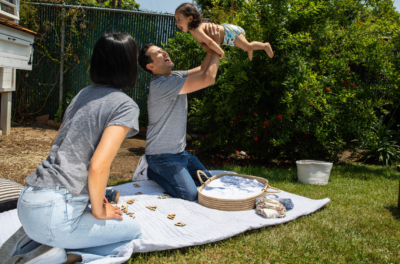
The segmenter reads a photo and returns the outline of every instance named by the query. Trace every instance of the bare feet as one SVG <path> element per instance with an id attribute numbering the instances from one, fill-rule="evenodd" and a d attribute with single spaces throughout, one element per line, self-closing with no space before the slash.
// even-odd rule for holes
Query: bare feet
<path id="1" fill-rule="evenodd" d="M 269 57 L 272 58 L 273 58 L 274 54 L 271 46 L 267 41 L 265 44 L 265 49 L 264 49 Z"/>
<path id="2" fill-rule="evenodd" d="M 82 257 L 80 256 L 75 255 L 71 254 L 67 254 L 67 261 L 63 264 L 72 264 L 78 262 L 82 262 Z"/>
<path id="3" fill-rule="evenodd" d="M 251 62 L 252 60 L 253 54 L 253 50 L 249 50 L 248 53 L 248 57 Z"/>

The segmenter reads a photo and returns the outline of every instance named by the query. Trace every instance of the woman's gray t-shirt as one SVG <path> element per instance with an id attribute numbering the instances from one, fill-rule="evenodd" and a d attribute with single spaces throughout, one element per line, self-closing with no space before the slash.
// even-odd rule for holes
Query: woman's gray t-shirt
<path id="1" fill-rule="evenodd" d="M 131 137 L 138 133 L 139 129 L 138 123 L 139 109 L 136 103 L 124 93 L 118 89 L 107 86 L 96 85 L 92 85 L 80 91 L 74 98 L 66 110 L 61 128 L 50 150 L 50 154 L 42 163 L 35 172 L 29 175 L 26 179 L 27 184 L 37 187 L 51 187 L 62 186 L 66 187 L 73 196 L 84 195 L 88 194 L 88 188 L 87 181 L 90 162 L 104 131 L 108 126 L 117 125 L 131 128 L 126 137 Z"/>

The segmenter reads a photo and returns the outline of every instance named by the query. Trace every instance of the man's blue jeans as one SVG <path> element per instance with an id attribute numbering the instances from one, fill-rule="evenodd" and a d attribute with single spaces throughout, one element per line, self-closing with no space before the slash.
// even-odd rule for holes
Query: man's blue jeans
<path id="1" fill-rule="evenodd" d="M 201 185 L 198 179 L 197 171 L 201 170 L 206 173 L 209 178 L 211 175 L 205 167 L 200 162 L 197 157 L 185 151 L 181 152 L 183 153 L 172 154 L 145 155 L 148 163 L 148 178 L 156 182 L 168 192 L 172 197 L 185 199 L 191 201 L 197 200 L 197 188 L 195 187 Z M 205 181 L 206 179 L 203 175 L 201 180 Z"/>

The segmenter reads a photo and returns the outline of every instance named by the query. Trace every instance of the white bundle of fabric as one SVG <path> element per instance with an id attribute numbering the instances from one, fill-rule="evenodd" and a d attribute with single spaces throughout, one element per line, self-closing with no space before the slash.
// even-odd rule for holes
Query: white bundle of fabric
<path id="1" fill-rule="evenodd" d="M 201 193 L 210 197 L 225 199 L 242 199 L 251 197 L 260 194 L 265 185 L 258 181 L 236 176 L 223 176 L 211 182 L 203 189 Z"/>
<path id="2" fill-rule="evenodd" d="M 255 203 L 256 205 L 256 213 L 266 218 L 282 218 L 286 217 L 286 208 L 279 202 L 275 200 L 271 199 L 267 197 L 261 197 L 263 198 L 258 198 Z"/>

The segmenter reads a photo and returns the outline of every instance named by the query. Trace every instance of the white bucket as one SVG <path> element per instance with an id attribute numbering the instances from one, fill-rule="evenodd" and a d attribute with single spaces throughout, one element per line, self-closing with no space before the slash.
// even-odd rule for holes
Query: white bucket
<path id="1" fill-rule="evenodd" d="M 309 184 L 322 185 L 326 185 L 328 182 L 331 170 L 334 164 L 330 162 L 319 161 L 315 160 L 300 160 L 296 161 L 298 178 L 298 181 L 302 183 Z"/>

